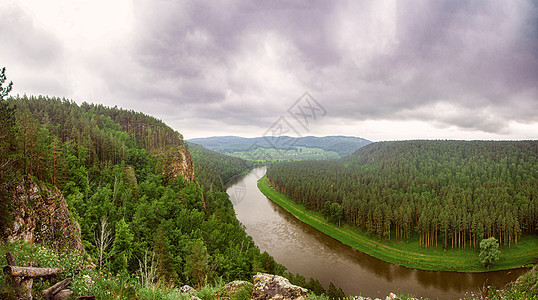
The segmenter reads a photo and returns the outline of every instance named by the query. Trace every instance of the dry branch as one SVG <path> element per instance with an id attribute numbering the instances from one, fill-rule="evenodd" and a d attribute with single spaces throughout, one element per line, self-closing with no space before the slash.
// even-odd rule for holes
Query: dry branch
<path id="1" fill-rule="evenodd" d="M 13 256 L 11 252 L 8 252 L 4 255 L 6 256 L 7 264 L 10 266 L 17 266 L 16 261 Z"/>
<path id="2" fill-rule="evenodd" d="M 25 267 L 11 266 L 7 266 L 3 268 L 4 275 L 5 273 L 7 276 L 20 277 L 44 277 L 56 275 L 62 272 L 62 270 L 58 268 L 45 268 Z"/>
<path id="3" fill-rule="evenodd" d="M 55 295 L 62 290 L 71 283 L 72 278 L 67 278 L 62 281 L 55 284 L 49 288 L 42 291 L 42 294 L 45 299 L 50 298 Z"/>

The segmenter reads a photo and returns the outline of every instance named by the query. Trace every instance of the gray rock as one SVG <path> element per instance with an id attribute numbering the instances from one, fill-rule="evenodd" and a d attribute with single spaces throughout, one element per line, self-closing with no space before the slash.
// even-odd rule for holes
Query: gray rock
<path id="1" fill-rule="evenodd" d="M 252 287 L 252 283 L 246 281 L 242 281 L 238 280 L 237 281 L 233 281 L 225 285 L 224 288 L 226 295 L 230 296 L 235 294 L 241 289 L 246 286 L 248 286 Z"/>
<path id="2" fill-rule="evenodd" d="M 279 299 L 284 300 L 299 299 L 303 299 L 308 295 L 308 290 L 304 288 L 297 286 L 291 284 L 288 279 L 280 276 L 268 274 L 259 273 L 254 276 L 254 286 L 252 296 L 253 300 Z"/>
<path id="3" fill-rule="evenodd" d="M 182 293 L 194 293 L 197 291 L 194 288 L 188 285 L 185 285 L 181 287 L 180 286 L 179 291 Z"/>

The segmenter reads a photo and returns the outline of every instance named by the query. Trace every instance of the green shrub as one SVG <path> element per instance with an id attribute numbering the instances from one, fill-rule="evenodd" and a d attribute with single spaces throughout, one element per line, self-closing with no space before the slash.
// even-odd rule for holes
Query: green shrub
<path id="1" fill-rule="evenodd" d="M 73 292 L 73 294 L 79 296 L 94 295 L 99 299 L 132 299 L 136 297 L 137 293 L 137 286 L 133 280 L 127 275 L 122 275 L 118 274 L 114 275 L 105 271 L 99 272 L 91 270 L 87 270 L 79 274 L 74 278 L 70 288 Z"/>

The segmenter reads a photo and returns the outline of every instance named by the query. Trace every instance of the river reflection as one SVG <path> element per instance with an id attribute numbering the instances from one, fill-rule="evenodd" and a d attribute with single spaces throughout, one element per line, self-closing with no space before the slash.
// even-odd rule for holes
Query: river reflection
<path id="1" fill-rule="evenodd" d="M 407 294 L 434 299 L 456 299 L 464 296 L 465 292 L 476 290 L 486 284 L 500 286 L 512 281 L 525 272 L 523 269 L 484 273 L 467 273 L 424 271 L 415 270 L 387 263 L 355 250 L 301 222 L 292 215 L 265 197 L 257 188 L 257 181 L 265 172 L 265 168 L 259 168 L 229 183 L 227 191 L 233 203 L 238 218 L 246 227 L 247 233 L 252 236 L 255 242 L 262 251 L 266 251 L 274 257 L 277 262 L 283 264 L 291 273 L 299 273 L 307 278 L 312 277 L 317 278 L 326 288 L 332 282 L 343 289 L 348 294 L 384 298 L 391 292 Z"/>

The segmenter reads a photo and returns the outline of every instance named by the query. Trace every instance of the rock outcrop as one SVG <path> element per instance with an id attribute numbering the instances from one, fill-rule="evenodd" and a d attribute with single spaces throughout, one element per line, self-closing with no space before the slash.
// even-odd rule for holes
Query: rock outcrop
<path id="1" fill-rule="evenodd" d="M 164 174 L 168 179 L 172 179 L 178 176 L 182 177 L 186 180 L 190 182 L 194 182 L 194 167 L 192 159 L 189 150 L 184 146 L 170 146 L 163 150 L 162 150 L 160 154 L 163 160 L 163 168 Z"/>
<path id="2" fill-rule="evenodd" d="M 252 295 L 252 299 L 281 299 L 285 300 L 290 299 L 303 299 L 307 296 L 308 290 L 304 288 L 291 284 L 288 279 L 280 276 L 262 273 L 258 273 L 258 274 L 254 276 L 254 286 Z"/>
<path id="3" fill-rule="evenodd" d="M 251 286 L 252 288 L 252 284 L 251 283 L 246 281 L 237 280 L 229 283 L 224 286 L 224 290 L 229 294 L 234 294 L 238 291 L 245 286 Z"/>
<path id="4" fill-rule="evenodd" d="M 184 294 L 189 295 L 191 300 L 201 300 L 201 299 L 195 296 L 194 297 L 194 293 L 196 293 L 196 289 L 188 285 L 184 285 L 178 289 L 181 294 Z"/>
<path id="5" fill-rule="evenodd" d="M 17 186 L 13 194 L 13 207 L 11 214 L 13 220 L 13 224 L 12 228 L 3 228 L 3 234 L 8 237 L 8 241 L 21 241 L 48 245 L 61 251 L 68 249 L 78 251 L 82 254 L 84 250 L 81 240 L 81 233 L 79 225 L 71 216 L 67 207 L 67 203 L 61 193 L 57 188 L 50 188 L 44 185 L 37 184 L 30 179 L 24 179 Z"/>

